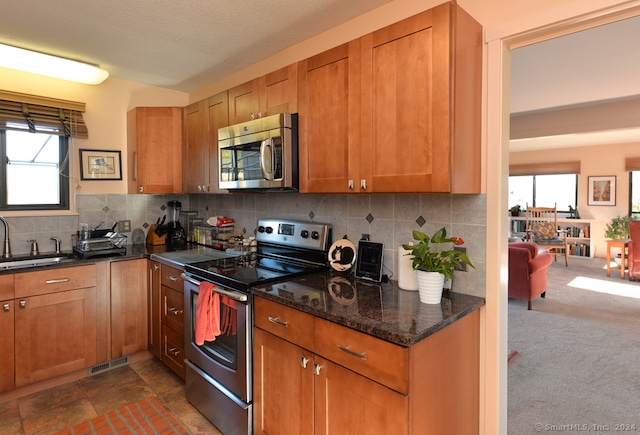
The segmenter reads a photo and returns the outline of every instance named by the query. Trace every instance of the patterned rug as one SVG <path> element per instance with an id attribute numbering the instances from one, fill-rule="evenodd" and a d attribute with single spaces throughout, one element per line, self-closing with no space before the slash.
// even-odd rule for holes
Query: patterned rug
<path id="1" fill-rule="evenodd" d="M 61 431 L 54 435 L 107 435 L 116 434 L 120 435 L 147 434 L 178 434 L 185 435 L 189 433 L 177 420 L 173 414 L 161 405 L 156 397 L 149 397 L 138 402 L 129 404 L 108 413 Z"/>

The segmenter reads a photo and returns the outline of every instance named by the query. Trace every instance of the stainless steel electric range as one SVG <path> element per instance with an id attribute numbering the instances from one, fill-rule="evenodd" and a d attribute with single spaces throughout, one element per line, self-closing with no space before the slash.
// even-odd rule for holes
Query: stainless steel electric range
<path id="1" fill-rule="evenodd" d="M 185 316 L 186 398 L 224 434 L 251 434 L 253 429 L 252 418 L 253 393 L 252 388 L 252 356 L 253 300 L 250 290 L 252 286 L 279 281 L 327 268 L 327 253 L 332 241 L 331 225 L 280 219 L 260 219 L 257 226 L 255 251 L 250 248 L 241 255 L 185 265 L 184 280 Z M 198 300 L 203 308 L 205 301 L 212 307 L 214 322 L 220 323 L 213 340 L 203 340 L 201 330 L 198 338 L 198 329 L 208 321 L 198 310 Z M 200 290 L 208 292 L 200 298 Z"/>

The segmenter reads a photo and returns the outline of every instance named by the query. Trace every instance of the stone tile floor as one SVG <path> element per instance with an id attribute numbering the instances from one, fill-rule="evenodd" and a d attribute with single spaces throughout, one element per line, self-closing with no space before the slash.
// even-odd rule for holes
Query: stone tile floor
<path id="1" fill-rule="evenodd" d="M 41 435 L 50 434 L 108 412 L 129 403 L 151 396 L 156 396 L 165 407 L 171 410 L 192 435 L 222 434 L 186 400 L 184 383 L 160 362 L 153 357 L 114 369 L 0 404 L 0 434 L 31 435 Z"/>

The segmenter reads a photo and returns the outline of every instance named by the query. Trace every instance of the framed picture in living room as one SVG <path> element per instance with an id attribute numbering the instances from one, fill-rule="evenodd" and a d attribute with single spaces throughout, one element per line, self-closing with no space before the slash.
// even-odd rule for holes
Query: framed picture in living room
<path id="1" fill-rule="evenodd" d="M 594 205 L 615 206 L 616 202 L 616 176 L 588 176 L 588 205 Z"/>

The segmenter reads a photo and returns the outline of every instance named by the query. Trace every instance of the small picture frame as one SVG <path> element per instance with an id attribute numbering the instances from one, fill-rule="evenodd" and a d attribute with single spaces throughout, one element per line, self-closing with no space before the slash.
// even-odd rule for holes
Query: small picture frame
<path id="1" fill-rule="evenodd" d="M 122 180 L 121 157 L 121 151 L 80 149 L 80 170 L 81 180 Z"/>
<path id="2" fill-rule="evenodd" d="M 616 176 L 588 176 L 588 205 L 616 206 Z"/>

